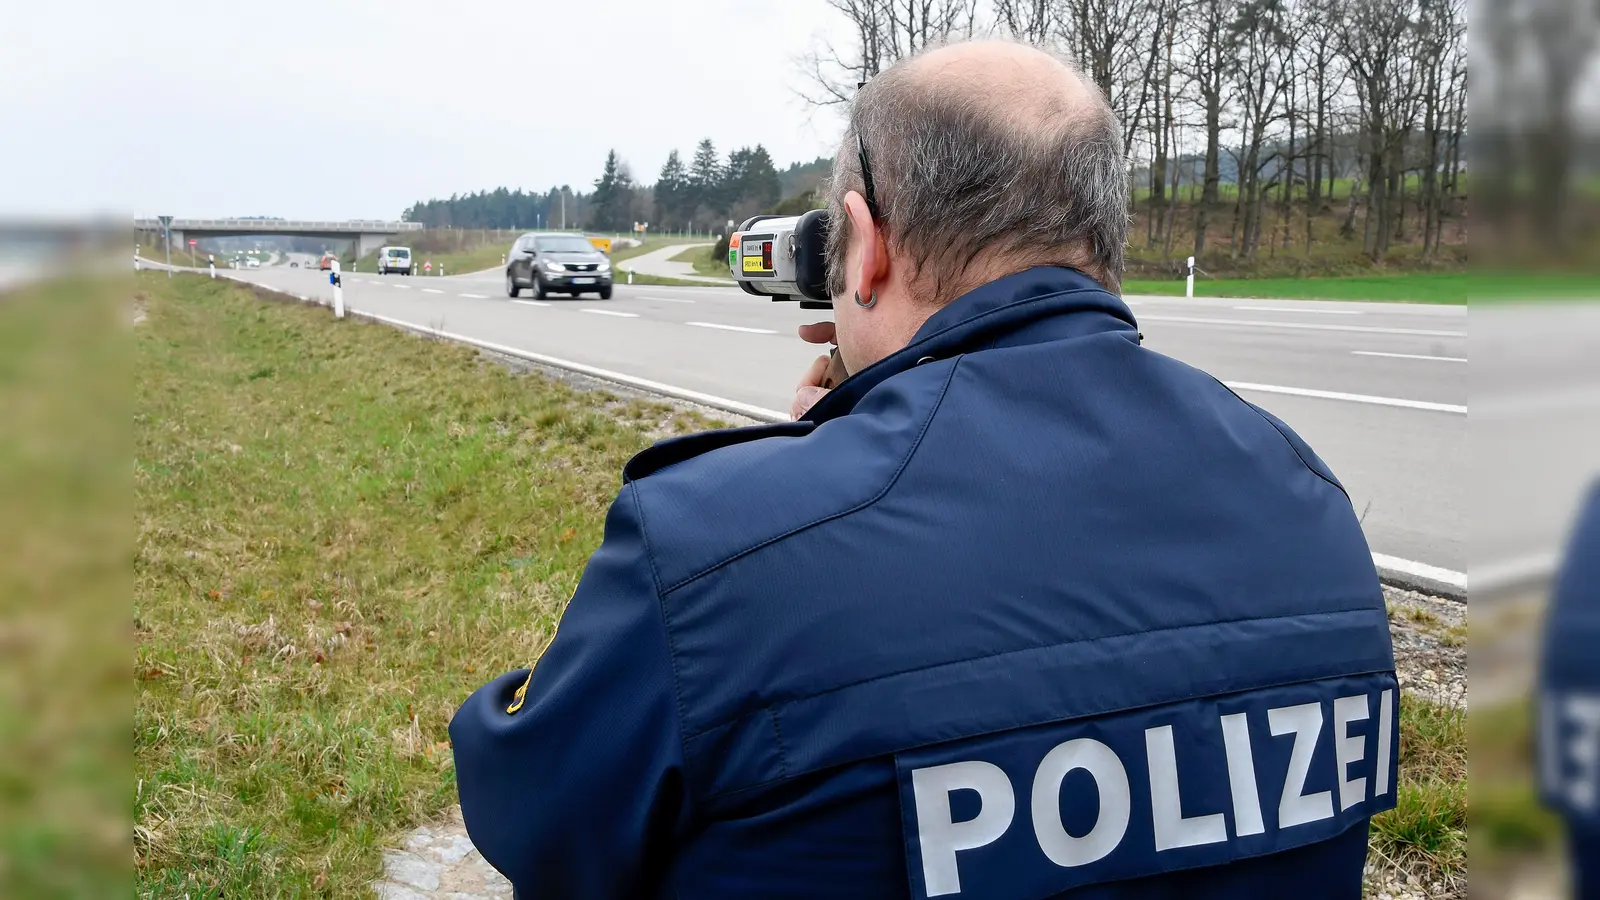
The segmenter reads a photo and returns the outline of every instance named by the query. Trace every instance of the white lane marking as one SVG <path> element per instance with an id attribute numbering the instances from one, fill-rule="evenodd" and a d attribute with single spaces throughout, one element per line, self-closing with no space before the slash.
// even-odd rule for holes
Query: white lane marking
<path id="1" fill-rule="evenodd" d="M 1500 589 L 1524 583 L 1546 579 L 1554 574 L 1560 563 L 1560 554 L 1552 550 L 1526 556 L 1471 566 L 1469 573 L 1479 589 L 1492 593 Z"/>
<path id="2" fill-rule="evenodd" d="M 1464 363 L 1468 362 L 1468 358 L 1434 356 L 1414 354 L 1393 353 L 1372 351 L 1358 351 L 1351 351 L 1353 355 L 1392 358 L 1423 360 L 1457 362 Z"/>
<path id="3" fill-rule="evenodd" d="M 437 289 L 427 288 L 422 288 L 422 292 L 437 294 L 442 294 L 445 292 Z"/>
<path id="4" fill-rule="evenodd" d="M 513 299 L 511 302 L 523 305 L 539 307 L 547 307 L 552 305 L 550 303 L 538 301 L 517 299 Z"/>
<path id="5" fill-rule="evenodd" d="M 671 298 L 652 296 L 643 296 L 641 299 L 667 302 L 692 304 L 697 301 L 685 299 Z"/>
<path id="6" fill-rule="evenodd" d="M 705 322 L 686 322 L 687 325 L 692 326 L 731 331 L 758 334 L 777 334 L 778 332 L 774 330 L 721 324 Z"/>
<path id="7" fill-rule="evenodd" d="M 1155 315 L 1140 316 L 1140 322 L 1155 321 L 1211 325 L 1261 327 L 1402 335 L 1441 337 L 1468 337 L 1465 331 L 1428 330 L 1346 325 L 1333 325 L 1215 318 Z"/>
<path id="8" fill-rule="evenodd" d="M 746 415 L 770 422 L 787 422 L 792 420 L 788 414 L 746 403 L 571 361 L 536 353 L 367 312 L 351 310 L 353 314 L 375 321 L 504 354 L 593 376 L 674 397 Z M 1461 573 L 1374 552 L 1372 556 L 1375 565 L 1415 575 L 1434 572 L 1441 583 L 1466 585 L 1466 576 Z M 513 300 L 518 303 L 540 305 L 535 301 Z"/>
<path id="9" fill-rule="evenodd" d="M 591 308 L 581 308 L 581 312 L 619 317 L 638 318 L 638 314 L 634 313 L 610 310 L 606 310 Z"/>
<path id="10" fill-rule="evenodd" d="M 410 286 L 401 284 L 394 284 L 393 287 L 400 289 L 410 289 Z"/>
<path id="11" fill-rule="evenodd" d="M 1308 308 L 1293 308 L 1258 306 L 1233 306 L 1234 310 L 1293 313 L 1344 315 L 1361 315 L 1363 311 L 1351 310 L 1343 310 Z"/>
<path id="12" fill-rule="evenodd" d="M 1392 570 L 1405 574 L 1438 582 L 1464 590 L 1468 588 L 1468 574 L 1376 552 L 1371 552 L 1373 563 L 1379 568 Z"/>
<path id="13" fill-rule="evenodd" d="M 463 293 L 457 296 L 465 298 L 478 299 L 488 299 L 485 295 L 481 295 L 469 293 Z"/>
<path id="14" fill-rule="evenodd" d="M 500 353 L 596 377 L 733 412 L 770 422 L 787 422 L 792 420 L 788 414 L 737 401 L 604 369 L 511 347 L 367 312 L 359 312 L 361 316 L 387 324 Z"/>
<path id="15" fill-rule="evenodd" d="M 1469 411 L 1467 406 L 1412 400 L 1283 386 L 1238 382 L 1222 382 L 1228 387 L 1235 390 L 1254 391 L 1343 401 L 1430 411 L 1446 412 L 1464 415 Z"/>

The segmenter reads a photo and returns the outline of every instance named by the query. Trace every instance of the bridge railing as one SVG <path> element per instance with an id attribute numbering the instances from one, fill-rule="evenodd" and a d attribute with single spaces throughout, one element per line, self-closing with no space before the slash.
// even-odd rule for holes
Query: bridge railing
<path id="1" fill-rule="evenodd" d="M 292 220 L 235 219 L 174 219 L 169 226 L 175 230 L 224 230 L 247 231 L 297 231 L 358 232 L 363 231 L 386 232 L 417 231 L 426 227 L 421 223 L 377 220 Z M 136 218 L 133 223 L 137 229 L 157 229 L 161 227 L 158 219 Z"/>

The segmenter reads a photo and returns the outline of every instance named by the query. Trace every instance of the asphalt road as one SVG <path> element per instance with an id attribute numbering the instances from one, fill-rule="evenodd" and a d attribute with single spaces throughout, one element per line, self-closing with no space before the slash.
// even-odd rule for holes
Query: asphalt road
<path id="1" fill-rule="evenodd" d="M 1463 591 L 1468 557 L 1467 314 L 1462 306 L 1128 297 L 1150 348 L 1206 370 L 1290 424 L 1328 462 L 1350 492 L 1379 565 L 1426 582 Z M 554 297 L 544 302 L 505 297 L 502 274 L 497 270 L 449 277 L 344 273 L 344 299 L 348 308 L 781 412 L 787 409 L 798 377 L 819 351 L 796 337 L 796 327 L 828 315 L 715 287 L 617 286 L 612 299 Z M 276 266 L 228 274 L 292 293 L 326 299 L 332 296 L 326 273 Z"/>

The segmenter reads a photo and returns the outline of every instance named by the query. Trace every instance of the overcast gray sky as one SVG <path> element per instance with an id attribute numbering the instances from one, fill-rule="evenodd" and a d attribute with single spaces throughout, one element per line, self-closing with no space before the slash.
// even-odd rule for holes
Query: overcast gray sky
<path id="1" fill-rule="evenodd" d="M 642 181 L 651 182 L 673 147 L 688 157 L 701 137 L 711 137 L 722 154 L 739 145 L 765 144 L 780 167 L 831 152 L 841 127 L 833 113 L 811 114 L 793 92 L 804 84 L 795 58 L 841 22 L 822 0 L 617 0 L 607 3 L 489 0 L 443 2 L 328 0 L 115 3 L 78 2 L 10 4 L 0 56 L 0 214 L 74 217 L 87 214 L 339 218 L 396 218 L 412 201 L 503 186 L 538 191 L 563 183 L 588 190 L 614 146 Z"/>

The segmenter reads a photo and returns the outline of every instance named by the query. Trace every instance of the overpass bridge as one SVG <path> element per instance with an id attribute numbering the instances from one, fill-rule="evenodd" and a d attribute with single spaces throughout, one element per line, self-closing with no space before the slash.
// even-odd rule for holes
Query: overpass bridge
<path id="1" fill-rule="evenodd" d="M 400 234 L 421 231 L 425 227 L 422 223 L 378 220 L 302 220 L 247 218 L 187 219 L 174 218 L 170 225 L 171 238 L 177 248 L 185 247 L 188 239 L 261 236 L 290 236 L 354 242 L 356 257 L 362 256 L 384 245 Z M 138 217 L 134 219 L 135 230 L 161 233 L 161 221 L 153 217 Z"/>

